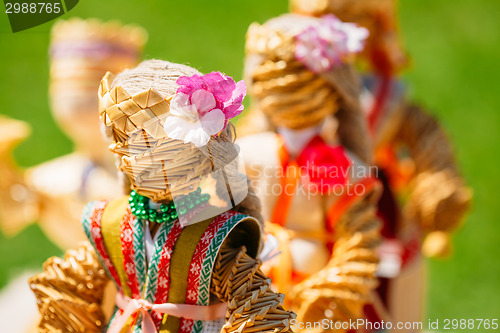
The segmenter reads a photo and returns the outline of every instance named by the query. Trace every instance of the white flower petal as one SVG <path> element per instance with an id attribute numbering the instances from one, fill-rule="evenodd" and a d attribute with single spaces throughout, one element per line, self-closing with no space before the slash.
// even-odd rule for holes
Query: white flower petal
<path id="1" fill-rule="evenodd" d="M 213 94 L 203 89 L 199 89 L 192 94 L 191 99 L 191 104 L 195 105 L 196 108 L 200 115 L 211 110 L 215 108 L 216 104 L 215 98 L 214 98 Z"/>
<path id="2" fill-rule="evenodd" d="M 347 35 L 346 46 L 348 52 L 356 53 L 362 51 L 363 47 L 364 47 L 363 43 L 365 39 L 369 36 L 369 31 L 365 28 L 357 25 L 353 23 L 343 23 L 342 27 L 342 31 Z"/>
<path id="3" fill-rule="evenodd" d="M 203 115 L 200 119 L 201 125 L 206 132 L 210 135 L 214 135 L 218 133 L 223 129 L 225 122 L 225 115 L 220 109 L 215 109 Z"/>
<path id="4" fill-rule="evenodd" d="M 184 140 L 185 137 L 188 131 L 193 127 L 193 123 L 183 118 L 174 116 L 169 116 L 165 121 L 164 128 L 166 133 L 168 137 L 173 139 Z"/>
<path id="5" fill-rule="evenodd" d="M 189 96 L 183 93 L 177 93 L 172 99 L 170 103 L 170 113 L 175 116 L 182 117 L 185 113 L 184 109 L 188 108 L 190 104 L 189 100 Z"/>
<path id="6" fill-rule="evenodd" d="M 193 122 L 187 119 L 180 117 L 171 116 L 166 119 L 164 126 L 165 131 L 170 138 L 173 139 L 182 140 L 186 143 L 193 143 L 197 147 L 201 147 L 207 144 L 210 139 L 210 135 L 202 125 L 200 121 Z"/>
<path id="7" fill-rule="evenodd" d="M 184 139 L 184 142 L 190 142 L 194 144 L 195 146 L 199 148 L 207 144 L 210 139 L 210 134 L 207 133 L 204 128 L 201 127 L 201 123 L 197 122 L 199 123 L 196 123 L 197 127 L 195 128 L 191 128 L 186 135 Z"/>

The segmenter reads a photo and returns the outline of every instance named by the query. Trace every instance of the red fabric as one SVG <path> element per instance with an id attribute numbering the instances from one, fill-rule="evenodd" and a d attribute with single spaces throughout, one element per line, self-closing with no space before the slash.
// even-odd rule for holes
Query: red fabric
<path id="1" fill-rule="evenodd" d="M 387 101 L 390 96 L 390 89 L 392 80 L 390 76 L 381 76 L 381 83 L 374 102 L 373 106 L 368 115 L 368 123 L 370 131 L 373 135 L 375 127 L 379 120 L 382 113 L 384 107 Z"/>
<path id="2" fill-rule="evenodd" d="M 134 216 L 131 212 L 129 204 L 127 205 L 126 212 L 124 217 L 120 226 L 120 242 L 124 260 L 123 263 L 124 266 L 123 269 L 127 276 L 127 280 L 126 283 L 130 290 L 132 298 L 136 298 L 137 299 L 141 298 L 141 292 L 139 289 L 139 284 L 136 272 L 134 259 L 135 257 L 135 252 L 133 244 L 133 229 L 132 227 L 133 223 L 137 223 Z"/>
<path id="3" fill-rule="evenodd" d="M 420 255 L 420 239 L 419 235 L 415 235 L 412 239 L 403 245 L 402 262 L 402 269 L 403 269 L 409 264 L 417 257 Z"/>
<path id="4" fill-rule="evenodd" d="M 271 222 L 283 226 L 286 224 L 289 210 L 299 179 L 304 186 L 315 185 L 321 194 L 327 193 L 336 186 L 342 186 L 346 184 L 347 176 L 351 162 L 346 155 L 342 146 L 333 147 L 325 143 L 321 137 L 315 135 L 310 141 L 304 149 L 296 159 L 292 159 L 285 147 L 282 138 L 279 137 L 280 143 L 278 151 L 278 155 L 283 172 L 283 176 L 280 181 L 283 190 L 277 200 L 271 215 Z"/>
<path id="5" fill-rule="evenodd" d="M 328 193 L 333 187 L 338 185 L 342 186 L 346 184 L 349 169 L 351 162 L 346 155 L 343 146 L 331 146 L 325 143 L 321 137 L 315 136 L 308 144 L 297 158 L 297 164 L 301 169 L 306 171 L 301 178 L 304 185 L 310 184 L 314 184 L 318 186 L 322 194 Z"/>

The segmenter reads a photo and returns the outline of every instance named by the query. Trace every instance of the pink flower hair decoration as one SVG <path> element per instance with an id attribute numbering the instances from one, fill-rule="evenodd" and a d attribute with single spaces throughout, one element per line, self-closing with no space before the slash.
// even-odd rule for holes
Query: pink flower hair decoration
<path id="1" fill-rule="evenodd" d="M 166 133 L 170 138 L 175 139 L 182 140 L 186 143 L 192 143 L 197 147 L 201 147 L 207 144 L 211 137 L 217 135 L 226 128 L 228 121 L 241 113 L 244 107 L 242 102 L 246 94 L 246 86 L 243 80 L 236 83 L 231 77 L 217 72 L 213 72 L 202 76 L 194 75 L 189 77 L 185 76 L 179 77 L 176 82 L 179 86 L 175 94 L 170 103 L 170 116 L 165 120 L 164 127 Z"/>
<path id="2" fill-rule="evenodd" d="M 318 23 L 310 26 L 295 36 L 296 43 L 295 54 L 296 59 L 303 63 L 307 68 L 316 73 L 322 73 L 328 71 L 335 66 L 342 64 L 349 55 L 363 51 L 365 41 L 369 34 L 368 30 L 353 23 L 347 23 L 343 22 L 334 15 L 330 14 L 322 17 Z"/>

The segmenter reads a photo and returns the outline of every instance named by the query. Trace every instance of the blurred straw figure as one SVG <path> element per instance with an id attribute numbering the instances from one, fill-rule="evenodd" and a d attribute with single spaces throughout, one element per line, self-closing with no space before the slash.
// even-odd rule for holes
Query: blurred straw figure
<path id="1" fill-rule="evenodd" d="M 79 224 L 80 213 L 86 201 L 121 193 L 113 163 L 107 152 L 107 144 L 101 135 L 98 114 L 98 100 L 96 92 L 101 78 L 108 70 L 119 71 L 135 65 L 139 60 L 147 37 L 143 28 L 132 26 L 123 26 L 116 22 L 104 22 L 94 19 L 83 20 L 76 17 L 66 21 L 59 21 L 54 24 L 51 35 L 50 54 L 50 98 L 52 114 L 62 130 L 74 143 L 74 152 L 25 170 L 16 168 L 13 159 L 8 166 L 10 170 L 2 187 L 6 197 L 0 211 L 0 219 L 3 231 L 12 235 L 19 231 L 26 224 L 37 221 L 50 239 L 61 248 L 65 249 L 84 239 L 84 235 Z M 24 214 L 15 214 L 8 208 L 17 205 L 24 207 Z M 15 186 L 10 184 L 15 179 Z"/>

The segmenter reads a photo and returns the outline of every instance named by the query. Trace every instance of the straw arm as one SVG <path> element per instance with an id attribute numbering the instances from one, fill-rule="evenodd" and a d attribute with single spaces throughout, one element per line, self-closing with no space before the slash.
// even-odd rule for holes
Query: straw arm
<path id="1" fill-rule="evenodd" d="M 297 322 L 312 323 L 327 319 L 335 321 L 346 321 L 359 318 L 363 315 L 363 306 L 371 300 L 370 296 L 379 283 L 375 275 L 378 265 L 378 259 L 376 253 L 376 248 L 380 242 L 380 232 L 381 224 L 376 215 L 374 199 L 378 197 L 378 188 L 347 211 L 337 224 L 335 229 L 336 237 L 332 258 L 325 268 L 309 277 L 301 283 L 293 287 L 290 294 L 297 309 Z M 311 331 L 325 332 L 329 330 L 322 327 Z"/>
<path id="2" fill-rule="evenodd" d="M 211 292 L 218 297 L 221 301 L 228 302 L 228 309 L 226 315 L 226 322 L 222 329 L 225 333 L 236 332 L 240 333 L 251 332 L 291 332 L 290 321 L 295 318 L 295 313 L 283 310 L 284 295 L 273 292 L 270 287 L 270 279 L 260 271 L 260 262 L 247 254 L 244 246 L 237 250 L 225 245 L 221 250 L 216 262 L 213 274 Z"/>
<path id="3" fill-rule="evenodd" d="M 26 173 L 22 168 L 18 166 L 13 154 L 13 150 L 22 142 L 28 138 L 31 132 L 31 128 L 27 123 L 0 115 L 0 132 L 1 134 L 0 141 L 0 228 L 3 233 L 9 236 L 15 235 L 27 225 L 35 221 L 38 217 L 39 211 L 38 198 L 36 193 L 28 185 L 26 181 Z"/>
<path id="4" fill-rule="evenodd" d="M 409 104 L 404 109 L 404 115 L 396 140 L 407 147 L 415 164 L 416 175 L 413 181 L 413 187 L 408 206 L 404 209 L 411 216 L 417 218 L 425 232 L 440 231 L 450 231 L 456 228 L 469 208 L 472 195 L 470 190 L 465 184 L 459 172 L 454 156 L 452 146 L 446 134 L 435 118 L 416 105 Z"/>
<path id="5" fill-rule="evenodd" d="M 64 259 L 53 257 L 48 259 L 44 264 L 44 271 L 30 278 L 29 283 L 36 297 L 41 319 L 38 326 L 38 332 L 101 332 L 106 324 L 101 307 L 105 286 L 108 281 L 104 270 L 99 262 L 91 245 L 87 242 L 82 244 L 75 250 L 67 251 Z"/>

